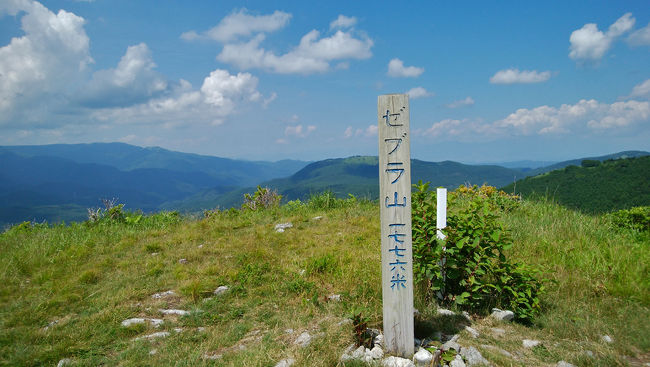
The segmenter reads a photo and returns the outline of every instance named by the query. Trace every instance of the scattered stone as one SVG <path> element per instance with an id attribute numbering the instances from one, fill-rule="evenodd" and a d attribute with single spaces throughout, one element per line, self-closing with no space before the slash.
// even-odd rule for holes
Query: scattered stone
<path id="1" fill-rule="evenodd" d="M 166 315 L 177 315 L 181 316 L 188 315 L 191 313 L 189 311 L 176 309 L 159 309 L 160 312 Z"/>
<path id="2" fill-rule="evenodd" d="M 613 339 L 608 335 L 604 335 L 601 337 L 602 341 L 603 341 L 607 343 L 612 343 L 613 341 Z"/>
<path id="3" fill-rule="evenodd" d="M 392 356 L 390 356 L 382 361 L 382 366 L 387 367 L 415 367 L 415 364 L 411 360 L 403 358 Z"/>
<path id="4" fill-rule="evenodd" d="M 474 347 L 465 347 L 460 350 L 460 354 L 464 359 L 466 361 L 466 365 L 470 367 L 473 366 L 477 366 L 482 364 L 485 365 L 490 365 L 489 361 L 484 358 L 478 350 Z"/>
<path id="5" fill-rule="evenodd" d="M 54 326 L 59 323 L 59 320 L 53 320 L 55 321 L 51 321 L 48 325 L 43 328 L 44 331 L 46 331 Z"/>
<path id="6" fill-rule="evenodd" d="M 383 348 L 384 336 L 381 334 L 380 334 L 374 337 L 374 345 Z"/>
<path id="7" fill-rule="evenodd" d="M 557 363 L 556 367 L 575 367 L 574 365 L 562 360 Z"/>
<path id="8" fill-rule="evenodd" d="M 505 350 L 495 346 L 483 344 L 481 347 L 492 350 L 496 351 L 507 357 L 515 359 L 517 359 L 516 357 L 509 352 Z"/>
<path id="9" fill-rule="evenodd" d="M 177 328 L 179 327 L 173 329 L 173 330 L 178 333 L 182 332 L 184 330 L 181 328 Z"/>
<path id="10" fill-rule="evenodd" d="M 586 351 L 585 352 L 585 353 L 588 357 L 593 358 L 595 357 L 594 353 L 592 352 L 594 351 L 588 350 Z"/>
<path id="11" fill-rule="evenodd" d="M 448 341 L 442 345 L 443 350 L 447 350 L 452 349 L 456 350 L 458 353 L 461 349 L 461 346 L 454 340 L 450 340 Z"/>
<path id="12" fill-rule="evenodd" d="M 157 354 L 157 349 L 153 349 L 149 351 L 149 355 L 153 355 Z"/>
<path id="13" fill-rule="evenodd" d="M 420 348 L 417 353 L 413 356 L 413 361 L 416 367 L 426 367 L 430 366 L 431 362 L 433 359 L 433 354 L 427 350 L 422 348 Z"/>
<path id="14" fill-rule="evenodd" d="M 525 339 L 522 342 L 523 346 L 526 348 L 532 348 L 537 346 L 541 344 L 541 342 L 537 340 L 533 340 Z"/>
<path id="15" fill-rule="evenodd" d="M 205 327 L 198 327 L 197 330 L 199 332 L 203 332 L 205 331 Z"/>
<path id="16" fill-rule="evenodd" d="M 478 338 L 480 336 L 479 332 L 475 329 L 469 326 L 465 326 L 465 330 L 474 338 Z"/>
<path id="17" fill-rule="evenodd" d="M 336 325 L 341 326 L 349 324 L 352 324 L 352 320 L 348 318 L 346 318 L 342 320 Z"/>
<path id="18" fill-rule="evenodd" d="M 295 339 L 294 344 L 299 346 L 303 348 L 307 347 L 311 342 L 312 341 L 312 337 L 308 332 L 304 332 L 298 336 L 299 337 Z"/>
<path id="19" fill-rule="evenodd" d="M 215 295 L 220 295 L 224 293 L 229 290 L 229 287 L 224 285 L 217 287 L 213 293 Z"/>
<path id="20" fill-rule="evenodd" d="M 451 334 L 453 335 L 445 334 L 441 334 L 441 341 L 447 342 L 450 341 L 457 342 L 460 337 L 458 334 Z"/>
<path id="21" fill-rule="evenodd" d="M 339 302 L 341 301 L 341 295 L 339 294 L 332 294 L 327 297 L 328 301 L 332 301 Z"/>
<path id="22" fill-rule="evenodd" d="M 467 320 L 471 322 L 472 318 L 471 320 L 471 315 L 466 311 L 462 311 L 462 316 L 464 316 Z"/>
<path id="23" fill-rule="evenodd" d="M 493 308 L 491 313 L 493 314 L 489 315 L 498 321 L 503 321 L 507 322 L 512 320 L 515 316 L 513 312 L 508 310 L 501 310 L 497 308 Z"/>
<path id="24" fill-rule="evenodd" d="M 293 227 L 292 223 L 288 222 L 286 223 L 284 223 L 276 224 L 275 227 L 276 232 L 280 232 L 280 233 L 285 231 L 285 229 L 291 228 Z"/>
<path id="25" fill-rule="evenodd" d="M 188 260 L 184 258 L 180 258 L 178 262 L 181 264 L 187 264 L 188 262 Z"/>
<path id="26" fill-rule="evenodd" d="M 203 355 L 203 359 L 214 360 L 220 359 L 223 357 L 222 354 L 218 354 L 214 353 L 212 354 L 205 354 Z"/>
<path id="27" fill-rule="evenodd" d="M 139 324 L 143 324 L 148 321 L 153 325 L 156 327 L 158 327 L 163 323 L 163 319 L 147 318 L 131 318 L 121 322 L 122 327 L 129 327 L 132 325 Z"/>
<path id="28" fill-rule="evenodd" d="M 379 346 L 376 345 L 368 352 L 365 353 L 370 356 L 373 360 L 377 360 L 383 358 L 384 353 L 382 348 Z"/>
<path id="29" fill-rule="evenodd" d="M 166 337 L 170 335 L 170 333 L 165 331 L 163 332 L 158 332 L 142 336 L 136 338 L 133 340 L 153 339 Z"/>
<path id="30" fill-rule="evenodd" d="M 67 365 L 71 365 L 72 364 L 72 360 L 69 358 L 63 358 L 65 359 L 61 359 L 57 364 L 57 367 L 62 367 Z"/>
<path id="31" fill-rule="evenodd" d="M 438 309 L 437 311 L 438 315 L 443 316 L 454 316 L 456 315 L 455 312 L 452 311 L 447 309 Z"/>
<path id="32" fill-rule="evenodd" d="M 285 329 L 284 332 L 287 334 L 292 334 L 294 333 L 294 329 L 290 328 L 289 329 Z"/>
<path id="33" fill-rule="evenodd" d="M 203 248 L 204 245 L 202 244 L 197 246 L 199 249 Z"/>
<path id="34" fill-rule="evenodd" d="M 156 256 L 160 253 L 156 252 L 153 252 L 152 251 L 151 256 Z"/>
<path id="35" fill-rule="evenodd" d="M 491 328 L 492 334 L 495 336 L 499 337 L 504 336 L 506 331 L 504 329 L 498 328 Z"/>
<path id="36" fill-rule="evenodd" d="M 295 360 L 291 358 L 287 358 L 289 359 L 284 359 L 279 362 L 274 366 L 276 367 L 288 367 L 292 366 L 295 362 Z"/>
<path id="37" fill-rule="evenodd" d="M 324 217 L 320 216 L 315 216 L 317 217 L 312 218 L 312 220 L 320 220 Z"/>
<path id="38" fill-rule="evenodd" d="M 351 355 L 352 359 L 361 359 L 365 356 L 365 352 L 366 348 L 364 346 L 360 346 L 355 350 L 353 351 Z"/>
<path id="39" fill-rule="evenodd" d="M 460 355 L 456 355 L 455 359 L 453 360 L 449 363 L 449 367 L 466 367 L 466 365 L 461 356 Z"/>
<path id="40" fill-rule="evenodd" d="M 166 291 L 153 294 L 151 297 L 151 298 L 156 299 L 160 299 L 165 298 L 171 296 L 175 296 L 176 294 L 173 290 L 170 290 Z"/>

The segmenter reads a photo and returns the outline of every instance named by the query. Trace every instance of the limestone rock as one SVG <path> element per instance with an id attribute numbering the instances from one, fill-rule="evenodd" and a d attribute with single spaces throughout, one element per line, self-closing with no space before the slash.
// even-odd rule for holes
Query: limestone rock
<path id="1" fill-rule="evenodd" d="M 177 315 L 181 316 L 188 315 L 191 313 L 189 311 L 176 309 L 159 309 L 159 313 L 160 312 L 166 315 Z"/>
<path id="2" fill-rule="evenodd" d="M 328 301 L 332 301 L 339 302 L 341 301 L 341 295 L 339 294 L 332 294 L 327 297 Z"/>
<path id="3" fill-rule="evenodd" d="M 375 346 L 379 346 L 383 348 L 384 337 L 383 334 L 378 334 L 374 339 L 374 344 Z"/>
<path id="4" fill-rule="evenodd" d="M 187 264 L 188 262 L 188 260 L 184 258 L 180 258 L 178 262 L 181 264 Z"/>
<path id="5" fill-rule="evenodd" d="M 275 231 L 280 233 L 285 231 L 285 229 L 291 228 L 293 227 L 292 223 L 288 222 L 286 223 L 280 223 L 275 225 Z"/>
<path id="6" fill-rule="evenodd" d="M 501 337 L 501 336 L 505 335 L 506 330 L 499 328 L 491 328 L 491 331 L 493 335 L 497 337 Z"/>
<path id="7" fill-rule="evenodd" d="M 292 366 L 295 362 L 295 360 L 291 358 L 287 358 L 280 361 L 274 366 L 277 367 L 288 367 Z"/>
<path id="8" fill-rule="evenodd" d="M 411 360 L 403 358 L 393 356 L 389 356 L 391 357 L 385 358 L 382 362 L 382 366 L 387 367 L 415 367 L 415 364 Z"/>
<path id="9" fill-rule="evenodd" d="M 607 343 L 612 343 L 613 341 L 613 339 L 608 335 L 604 335 L 601 337 L 602 341 L 603 341 Z"/>
<path id="10" fill-rule="evenodd" d="M 166 332 L 158 332 L 142 336 L 136 338 L 133 340 L 153 339 L 166 337 L 170 335 L 170 333 L 165 331 Z"/>
<path id="11" fill-rule="evenodd" d="M 450 340 L 448 341 L 442 345 L 443 350 L 447 350 L 452 349 L 456 350 L 458 353 L 461 349 L 461 347 L 456 341 L 452 340 Z"/>
<path id="12" fill-rule="evenodd" d="M 313 217 L 312 220 L 319 220 L 323 218 L 322 216 L 315 216 L 317 217 Z"/>
<path id="13" fill-rule="evenodd" d="M 365 356 L 365 352 L 366 348 L 363 346 L 359 346 L 356 350 L 355 349 L 351 355 L 353 360 L 354 359 L 361 359 Z"/>
<path id="14" fill-rule="evenodd" d="M 431 362 L 433 359 L 433 354 L 428 351 L 428 350 L 421 348 L 420 348 L 417 353 L 413 356 L 413 361 L 416 367 L 426 367 L 430 366 Z"/>
<path id="15" fill-rule="evenodd" d="M 537 346 L 541 344 L 541 342 L 537 340 L 533 340 L 525 339 L 522 342 L 523 346 L 526 348 L 532 348 Z"/>
<path id="16" fill-rule="evenodd" d="M 475 347 L 466 347 L 461 349 L 460 354 L 464 359 L 466 361 L 466 365 L 470 367 L 474 366 L 485 365 L 490 366 L 490 364 L 481 354 Z"/>
<path id="17" fill-rule="evenodd" d="M 480 336 L 479 332 L 475 329 L 469 326 L 465 326 L 465 330 L 474 338 L 478 338 Z"/>
<path id="18" fill-rule="evenodd" d="M 147 318 L 131 318 L 121 322 L 122 327 L 129 327 L 132 325 L 139 324 L 143 324 L 147 322 L 148 320 L 153 326 L 158 327 L 163 323 L 163 319 Z"/>
<path id="19" fill-rule="evenodd" d="M 497 308 L 493 308 L 492 310 L 492 314 L 490 316 L 499 321 L 503 321 L 507 322 L 513 320 L 515 315 L 512 311 L 506 310 L 501 310 Z"/>
<path id="20" fill-rule="evenodd" d="M 449 367 L 466 367 L 466 365 L 461 356 L 460 355 L 456 355 L 455 359 L 453 360 L 449 363 Z"/>
<path id="21" fill-rule="evenodd" d="M 156 299 L 160 299 L 176 295 L 176 294 L 173 290 L 170 290 L 166 291 L 153 294 L 151 297 L 151 298 Z"/>
<path id="22" fill-rule="evenodd" d="M 498 352 L 505 356 L 510 358 L 517 359 L 514 355 L 507 351 L 501 348 L 491 345 L 482 344 L 481 347 L 487 349 L 493 350 Z"/>
<path id="23" fill-rule="evenodd" d="M 455 316 L 455 312 L 452 311 L 447 309 L 438 309 L 437 311 L 438 315 L 443 316 Z"/>
<path id="24" fill-rule="evenodd" d="M 149 351 L 149 355 L 153 355 L 157 354 L 157 349 L 153 349 Z"/>
<path id="25" fill-rule="evenodd" d="M 216 290 L 212 293 L 215 295 L 220 295 L 224 293 L 229 290 L 229 287 L 224 285 L 222 285 L 215 289 Z"/>
<path id="26" fill-rule="evenodd" d="M 312 336 L 307 332 L 304 332 L 301 334 L 295 339 L 294 344 L 304 348 L 305 347 L 306 347 L 310 344 L 312 340 Z"/>
<path id="27" fill-rule="evenodd" d="M 574 365 L 569 363 L 565 361 L 559 361 L 556 366 L 557 367 L 575 367 Z"/>
<path id="28" fill-rule="evenodd" d="M 376 345 L 374 345 L 376 346 L 366 353 L 373 359 L 377 360 L 383 358 L 384 353 L 382 348 L 380 346 Z"/>
<path id="29" fill-rule="evenodd" d="M 215 353 L 211 354 L 205 354 L 201 357 L 203 357 L 203 359 L 214 360 L 220 359 L 223 357 L 222 354 L 218 354 Z"/>
<path id="30" fill-rule="evenodd" d="M 58 361 L 60 362 L 57 363 L 57 367 L 62 367 L 67 365 L 71 365 L 72 364 L 72 360 L 69 358 L 65 358 Z"/>

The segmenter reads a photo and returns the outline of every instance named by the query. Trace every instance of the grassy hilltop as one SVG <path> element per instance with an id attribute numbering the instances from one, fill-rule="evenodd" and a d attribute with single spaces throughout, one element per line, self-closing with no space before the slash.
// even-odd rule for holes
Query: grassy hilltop
<path id="1" fill-rule="evenodd" d="M 123 219 L 55 226 L 24 224 L 0 233 L 0 365 L 17 366 L 56 365 L 62 358 L 71 358 L 73 365 L 168 366 L 273 366 L 283 358 L 294 357 L 297 366 L 335 366 L 344 349 L 352 342 L 352 324 L 338 324 L 353 313 L 361 312 L 373 327 L 381 327 L 380 247 L 379 210 L 375 202 L 335 199 L 324 193 L 305 203 L 294 202 L 271 210 L 210 212 L 204 219 L 188 219 L 169 212 L 141 217 L 132 214 Z M 523 201 L 520 205 L 500 218 L 511 231 L 515 244 L 507 254 L 513 258 L 539 268 L 547 282 L 541 312 L 531 325 L 497 324 L 479 311 L 472 324 L 481 333 L 477 340 L 436 314 L 436 307 L 416 292 L 416 306 L 421 312 L 417 322 L 431 327 L 418 329 L 418 338 L 437 330 L 446 333 L 460 332 L 462 345 L 475 346 L 496 366 L 549 366 L 562 359 L 578 366 L 623 366 L 650 361 L 650 287 L 649 280 L 650 248 L 647 234 L 615 227 L 609 216 L 590 216 L 546 202 Z M 121 321 L 136 317 L 165 319 L 159 329 L 148 323 L 123 328 Z M 305 349 L 294 344 L 294 340 L 305 330 L 316 337 Z M 152 340 L 134 340 L 160 330 L 171 333 L 166 337 Z M 179 309 L 191 311 L 187 316 L 163 315 L 158 309 Z M 538 339 L 543 345 L 530 349 L 522 347 L 522 339 Z M 291 222 L 294 226 L 279 234 L 274 228 L 277 223 Z M 513 359 L 483 345 L 497 346 L 515 355 Z M 173 289 L 175 295 L 154 299 L 153 294 Z M 211 292 L 225 284 L 230 289 L 217 297 Z M 492 326 L 506 330 L 502 337 L 490 332 Z M 603 334 L 613 337 L 611 345 L 600 340 Z M 333 294 L 341 294 L 341 302 L 327 299 Z"/>

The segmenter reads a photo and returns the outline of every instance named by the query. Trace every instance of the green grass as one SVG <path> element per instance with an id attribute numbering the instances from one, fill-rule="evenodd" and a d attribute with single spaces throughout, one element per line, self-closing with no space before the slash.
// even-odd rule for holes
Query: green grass
<path id="1" fill-rule="evenodd" d="M 326 209 L 304 203 L 258 212 L 227 211 L 214 213 L 203 219 L 183 219 L 163 214 L 145 217 L 138 224 L 115 223 L 20 226 L 0 234 L 0 365 L 19 366 L 55 365 L 61 358 L 70 358 L 78 365 L 274 366 L 281 359 L 292 357 L 298 366 L 335 366 L 344 349 L 352 342 L 352 325 L 337 325 L 354 311 L 361 311 L 373 327 L 381 327 L 381 314 L 379 212 L 375 203 L 351 201 Z M 647 361 L 650 349 L 648 268 L 650 251 L 646 238 L 628 230 L 615 229 L 606 216 L 588 216 L 546 202 L 525 202 L 503 218 L 516 240 L 510 256 L 541 268 L 545 277 L 552 280 L 543 299 L 544 309 L 531 327 L 515 324 L 497 325 L 488 318 L 477 317 L 474 325 L 482 335 L 474 340 L 461 331 L 461 345 L 474 345 L 497 366 L 546 366 L 562 359 L 580 366 L 628 365 L 625 355 Z M 436 305 L 427 304 L 416 293 L 416 306 L 423 315 L 417 320 L 420 336 L 438 330 L 455 333 L 459 320 L 445 320 L 436 315 Z M 162 318 L 159 308 L 176 308 L 193 311 L 189 316 L 166 316 L 161 328 L 145 325 L 123 328 L 120 321 L 133 317 Z M 318 336 L 307 349 L 294 346 L 292 341 L 304 330 Z M 150 341 L 133 339 L 158 331 L 170 331 L 170 337 Z M 495 345 L 519 356 L 517 362 L 480 345 Z M 520 345 L 523 338 L 542 340 L 543 347 L 526 350 Z M 171 289 L 177 296 L 156 300 L 150 295 Z M 229 291 L 217 298 L 210 293 L 220 285 L 229 285 Z M 274 225 L 291 221 L 294 227 L 277 234 Z M 507 334 L 501 338 L 491 334 L 490 327 L 504 328 Z M 342 302 L 327 301 L 330 294 L 342 294 Z M 600 339 L 605 333 L 615 340 L 605 345 Z M 584 357 L 585 349 L 594 352 L 596 359 Z M 221 354 L 218 360 L 204 359 L 204 355 Z"/>

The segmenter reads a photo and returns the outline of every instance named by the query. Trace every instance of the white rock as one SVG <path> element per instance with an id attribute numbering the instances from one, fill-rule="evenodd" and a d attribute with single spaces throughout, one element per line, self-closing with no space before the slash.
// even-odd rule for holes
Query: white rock
<path id="1" fill-rule="evenodd" d="M 160 312 L 166 315 L 177 315 L 181 316 L 185 315 L 189 315 L 190 313 L 189 311 L 176 309 L 159 309 Z"/>
<path id="2" fill-rule="evenodd" d="M 428 367 L 433 359 L 433 354 L 428 351 L 428 350 L 421 348 L 420 348 L 417 353 L 413 356 L 413 361 L 416 367 Z"/>
<path id="3" fill-rule="evenodd" d="M 162 319 L 148 318 L 131 318 L 121 322 L 122 327 L 128 327 L 132 325 L 139 324 L 143 324 L 148 321 L 149 322 L 156 327 L 158 327 L 164 322 Z"/>
<path id="4" fill-rule="evenodd" d="M 452 311 L 447 309 L 438 309 L 437 311 L 438 315 L 445 316 L 455 316 L 455 312 Z"/>
<path id="5" fill-rule="evenodd" d="M 222 286 L 217 287 L 213 293 L 215 295 L 220 295 L 224 293 L 229 290 L 229 287 L 224 285 Z"/>
<path id="6" fill-rule="evenodd" d="M 352 359 L 361 359 L 365 356 L 366 350 L 367 349 L 363 346 L 359 346 L 356 350 L 353 351 L 351 355 Z"/>
<path id="7" fill-rule="evenodd" d="M 365 362 L 369 364 L 373 362 L 373 358 L 369 355 L 367 354 L 361 359 Z"/>
<path id="8" fill-rule="evenodd" d="M 556 367 L 575 367 L 574 365 L 569 363 L 565 361 L 559 361 L 556 365 Z"/>
<path id="9" fill-rule="evenodd" d="M 385 358 L 382 362 L 382 366 L 387 367 L 415 367 L 415 364 L 411 360 L 403 358 L 393 356 L 389 356 L 391 357 Z"/>
<path id="10" fill-rule="evenodd" d="M 307 332 L 304 332 L 298 336 L 294 342 L 295 345 L 299 345 L 301 347 L 306 347 L 311 343 L 312 339 L 311 335 Z"/>
<path id="11" fill-rule="evenodd" d="M 464 359 L 466 361 L 466 365 L 470 367 L 475 366 L 481 365 L 481 364 L 490 366 L 489 360 L 488 362 L 475 347 L 465 347 L 461 349 L 460 354 Z"/>
<path id="12" fill-rule="evenodd" d="M 442 345 L 442 348 L 445 350 L 453 349 L 459 352 L 461 350 L 461 346 L 455 341 L 454 340 L 450 340 L 448 341 Z"/>
<path id="13" fill-rule="evenodd" d="M 515 316 L 513 312 L 508 310 L 501 310 L 497 308 L 493 308 L 492 311 L 491 317 L 499 321 L 510 321 L 515 318 L 513 317 Z"/>
<path id="14" fill-rule="evenodd" d="M 203 244 L 196 246 L 200 249 L 201 247 L 202 249 L 204 245 Z"/>
<path id="15" fill-rule="evenodd" d="M 601 337 L 602 341 L 603 341 L 607 343 L 612 343 L 613 341 L 613 339 L 608 335 L 604 335 Z"/>
<path id="16" fill-rule="evenodd" d="M 49 324 L 42 329 L 45 331 L 46 331 L 54 326 L 59 323 L 59 320 L 55 320 L 49 323 L 47 323 Z"/>
<path id="17" fill-rule="evenodd" d="M 498 328 L 491 328 L 491 330 L 494 335 L 499 337 L 505 335 L 506 331 L 504 329 Z"/>
<path id="18" fill-rule="evenodd" d="M 287 334 L 292 334 L 294 333 L 294 329 L 290 328 L 289 329 L 285 329 L 284 332 Z"/>
<path id="19" fill-rule="evenodd" d="M 466 311 L 462 311 L 461 315 L 462 314 L 468 321 L 471 321 L 471 315 Z"/>
<path id="20" fill-rule="evenodd" d="M 486 349 L 494 350 L 500 353 L 505 356 L 509 357 L 510 358 L 516 359 L 516 357 L 514 356 L 509 352 L 496 346 L 483 344 L 480 346 Z"/>
<path id="21" fill-rule="evenodd" d="M 221 359 L 223 356 L 220 354 L 204 354 L 203 357 L 203 359 L 214 360 Z"/>
<path id="22" fill-rule="evenodd" d="M 161 292 L 153 294 L 151 297 L 151 298 L 156 299 L 161 299 L 167 297 L 176 295 L 176 294 L 173 290 L 169 290 L 167 291 Z"/>
<path id="23" fill-rule="evenodd" d="M 181 328 L 177 328 L 179 327 L 173 329 L 173 330 L 178 333 L 182 332 L 184 330 Z"/>
<path id="24" fill-rule="evenodd" d="M 466 365 L 461 356 L 460 355 L 456 355 L 455 359 L 450 362 L 449 367 L 466 367 Z"/>
<path id="25" fill-rule="evenodd" d="M 352 320 L 348 318 L 346 318 L 337 323 L 338 326 L 342 326 L 344 325 L 351 324 L 352 322 Z"/>
<path id="26" fill-rule="evenodd" d="M 469 326 L 465 326 L 465 330 L 474 338 L 478 338 L 480 336 L 479 332 L 475 329 Z"/>
<path id="27" fill-rule="evenodd" d="M 289 359 L 284 359 L 278 362 L 275 366 L 276 367 L 287 367 L 292 366 L 295 362 L 295 360 L 291 358 L 287 358 Z"/>
<path id="28" fill-rule="evenodd" d="M 286 223 L 284 223 L 276 224 L 275 227 L 276 232 L 284 232 L 285 230 L 286 229 L 291 228 L 293 227 L 292 223 L 288 222 Z"/>
<path id="29" fill-rule="evenodd" d="M 374 359 L 379 359 L 383 358 L 384 353 L 382 348 L 380 346 L 376 345 L 367 353 Z"/>
<path id="30" fill-rule="evenodd" d="M 541 342 L 537 340 L 533 340 L 525 339 L 522 342 L 523 346 L 526 348 L 532 348 L 537 346 L 541 344 Z"/>
<path id="31" fill-rule="evenodd" d="M 188 260 L 184 258 L 182 258 L 178 261 L 180 264 L 184 264 L 188 263 Z"/>
<path id="32" fill-rule="evenodd" d="M 153 355 L 157 354 L 157 349 L 153 349 L 149 351 L 149 355 Z"/>
<path id="33" fill-rule="evenodd" d="M 135 338 L 134 340 L 153 339 L 166 337 L 170 335 L 170 333 L 165 331 L 166 332 L 158 332 L 142 336 Z"/>
<path id="34" fill-rule="evenodd" d="M 63 358 L 65 359 L 61 359 L 57 364 L 57 367 L 62 367 L 67 365 L 71 365 L 72 364 L 72 360 L 69 358 Z"/>
<path id="35" fill-rule="evenodd" d="M 383 334 L 378 334 L 380 335 L 375 336 L 374 340 L 374 344 L 375 346 L 379 346 L 383 348 L 384 337 Z"/>
<path id="36" fill-rule="evenodd" d="M 160 253 L 156 252 L 153 252 L 152 251 L 151 256 L 156 256 Z"/>
<path id="37" fill-rule="evenodd" d="M 199 332 L 203 332 L 205 331 L 205 327 L 197 327 L 197 331 Z"/>
<path id="38" fill-rule="evenodd" d="M 588 357 L 593 358 L 596 356 L 594 354 L 593 351 L 590 350 L 586 350 L 585 353 Z"/>
<path id="39" fill-rule="evenodd" d="M 313 218 L 311 219 L 313 220 L 319 220 L 323 218 L 322 216 L 317 216 Z"/>
<path id="40" fill-rule="evenodd" d="M 328 301 L 332 301 L 339 302 L 341 301 L 341 295 L 339 294 L 332 294 L 327 297 Z"/>

